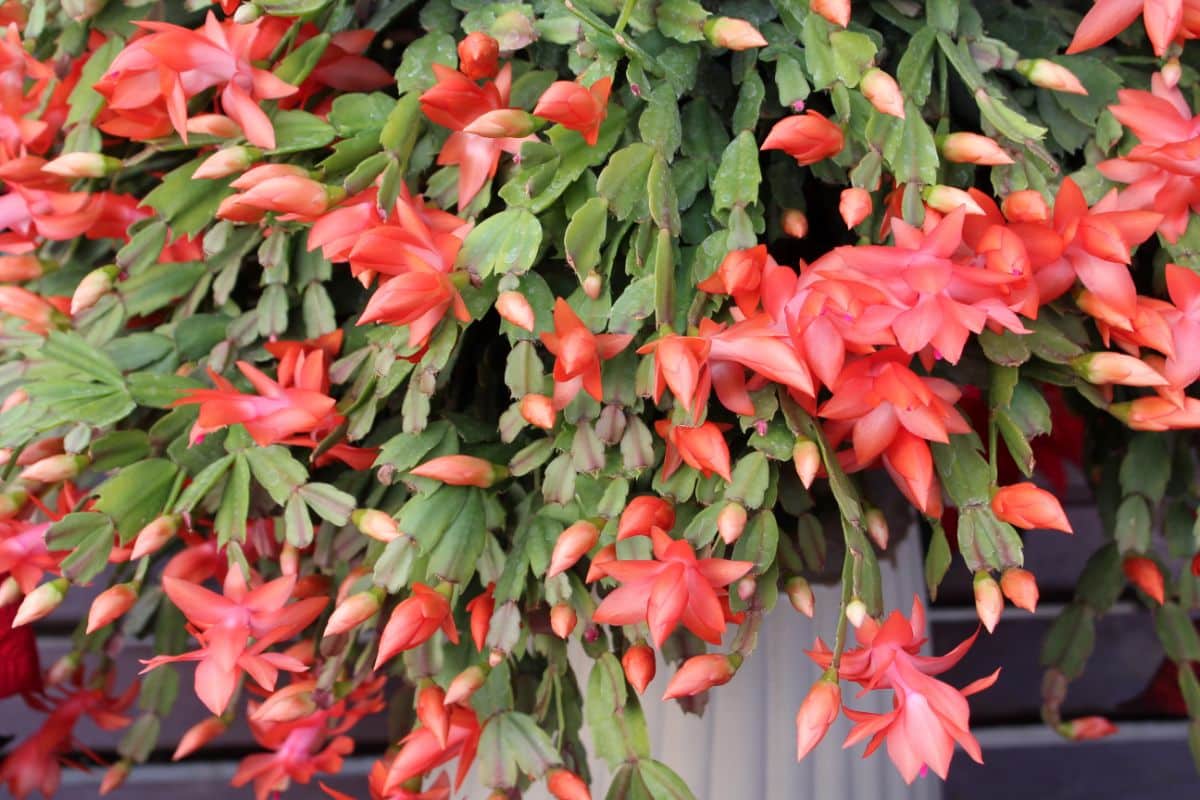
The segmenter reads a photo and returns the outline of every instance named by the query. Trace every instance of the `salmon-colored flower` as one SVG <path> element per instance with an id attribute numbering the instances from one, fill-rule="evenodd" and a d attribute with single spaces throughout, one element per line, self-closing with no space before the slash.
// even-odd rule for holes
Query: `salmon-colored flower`
<path id="1" fill-rule="evenodd" d="M 805 113 L 788 117 L 775 124 L 761 146 L 761 150 L 782 150 L 804 167 L 839 154 L 844 147 L 844 137 L 840 128 L 821 114 L 808 109 Z"/>
<path id="2" fill-rule="evenodd" d="M 706 477 L 714 473 L 721 476 L 728 482 L 732 481 L 729 451 L 722 432 L 727 427 L 711 422 L 706 422 L 698 426 L 684 426 L 674 424 L 667 420 L 660 420 L 655 423 L 655 430 L 667 445 L 663 463 L 663 477 L 668 479 L 683 463 L 699 471 Z"/>
<path id="3" fill-rule="evenodd" d="M 1089 716 L 1079 718 L 1063 723 L 1060 729 L 1069 740 L 1076 741 L 1090 741 L 1105 738 L 1116 733 L 1118 729 L 1111 721 L 1102 716 Z"/>
<path id="4" fill-rule="evenodd" d="M 433 636 L 440 628 L 451 642 L 457 644 L 459 639 L 449 602 L 445 596 L 421 583 L 414 583 L 411 595 L 394 609 L 380 636 L 379 650 L 375 663 L 375 670 L 399 653 L 418 646 Z"/>
<path id="5" fill-rule="evenodd" d="M 669 682 L 662 699 L 664 700 L 697 695 L 711 688 L 728 683 L 735 675 L 737 667 L 734 662 L 738 657 L 719 654 L 705 654 L 691 657 L 678 669 Z"/>
<path id="6" fill-rule="evenodd" d="M 1049 492 L 1028 481 L 999 488 L 992 497 L 991 506 L 993 511 L 999 519 L 1023 528 L 1043 528 L 1059 530 L 1069 533 L 1074 532 L 1057 498 Z"/>
<path id="7" fill-rule="evenodd" d="M 717 592 L 744 575 L 754 566 L 749 562 L 710 558 L 697 559 L 694 550 L 686 541 L 672 539 L 659 529 L 651 530 L 655 560 L 614 560 L 605 564 L 605 574 L 623 584 L 605 597 L 593 615 L 593 622 L 614 625 L 629 625 L 645 622 L 649 625 L 653 641 L 659 647 L 680 623 L 705 641 L 719 645 L 726 623 Z"/>
<path id="8" fill-rule="evenodd" d="M 930 657 L 918 654 L 925 640 L 925 615 L 919 600 L 915 598 L 910 620 L 895 610 L 881 625 L 868 617 L 854 632 L 859 646 L 844 652 L 839 667 L 839 678 L 856 682 L 868 690 L 891 689 L 894 694 L 894 710 L 881 714 L 862 712 L 846 708 L 846 714 L 855 724 L 845 743 L 846 747 L 868 739 L 867 756 L 886 741 L 889 756 L 906 782 L 911 783 L 926 766 L 941 778 L 946 778 L 956 741 L 976 762 L 983 763 L 978 742 L 969 731 L 969 708 L 965 697 L 990 687 L 998 677 L 999 670 L 958 690 L 934 677 L 954 666 L 968 651 L 977 634 L 971 636 L 944 656 Z M 825 670 L 832 665 L 832 652 L 819 638 L 809 656 Z"/>
<path id="9" fill-rule="evenodd" d="M 542 95 L 534 109 L 533 114 L 582 134 L 589 147 L 595 145 L 599 137 L 600 127 L 606 116 L 608 100 L 612 85 L 612 79 L 606 76 L 597 80 L 588 87 L 576 81 L 557 81 L 550 85 Z"/>
<path id="10" fill-rule="evenodd" d="M 187 757 L 207 744 L 225 732 L 229 724 L 221 718 L 214 716 L 200 721 L 187 730 L 180 739 L 178 746 L 172 755 L 172 761 L 177 761 Z"/>
<path id="11" fill-rule="evenodd" d="M 640 642 L 631 646 L 622 657 L 621 661 L 625 677 L 638 694 L 644 693 L 645 689 L 654 678 L 656 671 L 656 661 L 653 649 L 644 643 Z"/>
<path id="12" fill-rule="evenodd" d="M 840 686 L 836 679 L 831 680 L 824 677 L 813 684 L 800 707 L 796 715 L 797 737 L 797 760 L 802 760 L 821 741 L 840 714 L 841 704 L 841 695 Z"/>
<path id="13" fill-rule="evenodd" d="M 455 788 L 461 785 L 474 759 L 482 729 L 474 711 L 462 705 L 456 705 L 450 711 L 450 728 L 445 747 L 441 745 L 432 731 L 423 727 L 415 729 L 401 741 L 399 750 L 389 766 L 383 791 L 385 796 L 391 797 L 406 783 L 457 757 L 459 761 L 455 782 Z"/>
<path id="14" fill-rule="evenodd" d="M 663 498 L 651 495 L 636 496 L 627 504 L 618 521 L 617 542 L 635 536 L 649 536 L 655 527 L 668 532 L 674 527 L 675 513 L 672 504 Z"/>
<path id="15" fill-rule="evenodd" d="M 1165 584 L 1163 574 L 1157 563 L 1153 560 L 1147 557 L 1139 555 L 1127 555 L 1122 562 L 1122 568 L 1127 580 L 1155 601 L 1159 605 L 1163 605 L 1165 601 Z"/>
<path id="16" fill-rule="evenodd" d="M 751 248 L 730 251 L 712 275 L 697 284 L 699 290 L 712 294 L 730 295 L 743 315 L 749 316 L 757 310 L 760 300 L 764 275 L 780 267 L 768 253 L 765 245 L 758 245 Z"/>
<path id="17" fill-rule="evenodd" d="M 472 80 L 489 79 L 495 77 L 498 71 L 499 43 L 495 38 L 481 31 L 473 31 L 457 44 L 460 71 Z"/>
<path id="18" fill-rule="evenodd" d="M 632 336 L 623 334 L 593 334 L 564 299 L 560 298 L 555 301 L 553 315 L 555 331 L 541 334 L 541 341 L 556 358 L 553 372 L 555 409 L 565 408 L 581 388 L 599 403 L 604 399 L 601 378 L 601 361 L 613 358 L 632 342 Z"/>
<path id="19" fill-rule="evenodd" d="M 494 589 L 495 583 L 489 583 L 484 592 L 478 595 L 466 604 L 465 609 L 469 616 L 469 625 L 472 638 L 477 650 L 483 651 L 490 625 L 490 621 L 495 609 Z"/>
<path id="20" fill-rule="evenodd" d="M 1072 54 L 1098 47 L 1115 37 L 1142 15 L 1147 33 L 1157 55 L 1161 57 L 1179 33 L 1184 15 L 1184 0 L 1095 0 L 1094 5 L 1080 23 L 1066 52 Z"/>

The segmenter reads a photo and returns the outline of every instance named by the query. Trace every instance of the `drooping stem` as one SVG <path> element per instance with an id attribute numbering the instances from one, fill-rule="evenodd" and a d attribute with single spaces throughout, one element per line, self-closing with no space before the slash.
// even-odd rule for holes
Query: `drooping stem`
<path id="1" fill-rule="evenodd" d="M 613 29 L 615 33 L 621 33 L 625 28 L 636 6 L 637 0 L 624 0 L 624 3 Z"/>
<path id="2" fill-rule="evenodd" d="M 851 550 L 847 547 L 844 559 L 841 581 L 842 587 L 840 602 L 840 611 L 834 641 L 831 668 L 835 673 L 838 671 L 842 654 L 845 648 L 848 623 L 846 612 L 848 606 L 851 601 L 853 592 L 853 556 Z"/>

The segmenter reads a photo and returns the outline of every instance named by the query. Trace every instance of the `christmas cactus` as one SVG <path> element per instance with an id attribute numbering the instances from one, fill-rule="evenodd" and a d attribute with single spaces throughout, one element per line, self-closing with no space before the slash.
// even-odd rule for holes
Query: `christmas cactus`
<path id="1" fill-rule="evenodd" d="M 151 754 L 179 693 L 194 693 L 207 710 L 174 751 L 180 759 L 214 742 L 241 715 L 260 744 L 232 780 L 263 798 L 339 771 L 363 718 L 387 714 L 392 738 L 359 798 L 515 797 L 539 780 L 560 800 L 590 797 L 589 758 L 609 763 L 613 798 L 691 798 L 682 781 L 650 751 L 640 704 L 674 699 L 695 712 L 752 657 L 762 620 L 781 598 L 811 617 L 814 580 L 839 581 L 842 608 L 808 653 L 822 670 L 790 729 L 803 759 L 842 713 L 854 723 L 846 745 L 882 746 L 907 782 L 927 770 L 945 778 L 956 744 L 980 761 L 966 697 L 995 683 L 998 671 L 961 688 L 939 679 L 973 643 L 930 654 L 923 606 L 884 608 L 880 568 L 892 532 L 923 536 L 930 597 L 949 569 L 970 571 L 981 628 L 994 629 L 1006 603 L 1032 612 L 1039 590 L 1021 555 L 1027 529 L 1072 530 L 1059 499 L 1073 470 L 1092 484 L 1106 535 L 1044 643 L 1043 718 L 1067 739 L 1110 733 L 1104 718 L 1062 719 L 1068 684 L 1085 670 L 1099 617 L 1127 590 L 1140 601 L 1173 663 L 1200 759 L 1200 643 L 1190 615 L 1200 604 L 1195 430 L 1200 420 L 1200 169 L 1196 0 L 1005 3 L 980 0 L 374 0 L 33 0 L 0 4 L 0 476 L 0 686 L 45 713 L 44 725 L 9 745 L 0 778 L 15 797 L 54 793 L 81 719 L 125 733 L 102 786 L 109 792 Z M 75 594 L 91 602 L 66 655 L 42 672 L 30 627 Z M 115 668 L 121 648 L 142 640 L 154 651 L 139 679 Z M 858 688 L 895 697 L 888 714 L 855 710 Z M 672 674 L 664 698 L 640 696 L 657 671 Z"/>

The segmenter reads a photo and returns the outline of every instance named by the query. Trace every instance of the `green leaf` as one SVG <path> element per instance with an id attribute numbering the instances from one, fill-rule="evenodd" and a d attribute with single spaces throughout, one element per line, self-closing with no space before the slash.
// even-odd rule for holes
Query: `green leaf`
<path id="1" fill-rule="evenodd" d="M 1130 438 L 1129 447 L 1121 462 L 1119 477 L 1122 492 L 1127 495 L 1138 493 L 1153 503 L 1158 503 L 1164 496 L 1171 473 L 1171 455 L 1168 440 L 1162 435 L 1155 433 L 1136 433 Z"/>
<path id="2" fill-rule="evenodd" d="M 91 462 L 91 470 L 100 473 L 126 466 L 147 457 L 150 453 L 150 438 L 143 430 L 119 430 L 110 432 L 98 437 L 91 442 L 88 452 Z"/>
<path id="3" fill-rule="evenodd" d="M 438 540 L 436 545 L 430 553 L 428 567 L 429 574 L 452 583 L 465 584 L 474 573 L 485 544 L 485 531 L 482 494 L 479 489 L 471 488 L 467 492 L 464 502 L 455 507 L 455 517 Z"/>
<path id="4" fill-rule="evenodd" d="M 215 218 L 215 213 L 220 202 L 231 193 L 228 179 L 212 180 L 193 180 L 193 173 L 207 157 L 201 157 L 184 164 L 163 176 L 158 186 L 146 195 L 141 204 L 153 208 L 166 221 L 174 235 L 194 235 L 204 228 Z"/>
<path id="5" fill-rule="evenodd" d="M 117 284 L 116 290 L 123 301 L 127 315 L 140 316 L 166 307 L 189 292 L 207 271 L 206 264 L 199 262 L 185 262 L 154 265 L 132 277 Z"/>
<path id="6" fill-rule="evenodd" d="M 335 131 L 331 125 L 313 114 L 300 110 L 284 110 L 276 113 L 272 120 L 275 132 L 276 148 L 269 153 L 277 155 L 304 151 L 324 147 L 335 139 Z"/>
<path id="7" fill-rule="evenodd" d="M 468 234 L 457 259 L 457 266 L 466 268 L 474 275 L 485 278 L 493 274 L 513 273 L 519 275 L 527 271 L 535 262 L 542 241 L 542 228 L 536 217 L 524 208 L 510 208 L 483 221 Z"/>
<path id="8" fill-rule="evenodd" d="M 314 530 L 308 507 L 303 499 L 297 494 L 293 494 L 286 501 L 284 513 L 284 520 L 285 538 L 289 543 L 298 548 L 306 547 L 313 542 Z"/>
<path id="9" fill-rule="evenodd" d="M 293 50 L 279 62 L 273 71 L 276 77 L 293 86 L 298 86 L 311 74 L 330 43 L 332 37 L 327 33 L 322 33 L 311 38 Z M 307 4 L 319 8 L 329 0 L 315 0 Z M 268 6 L 267 2 L 259 5 Z"/>
<path id="10" fill-rule="evenodd" d="M 667 85 L 661 83 L 649 95 L 647 106 L 639 120 L 639 132 L 643 141 L 658 150 L 661 155 L 669 161 L 673 159 L 682 142 L 682 129 L 677 98 Z"/>
<path id="11" fill-rule="evenodd" d="M 939 158 L 933 133 L 922 117 L 918 108 L 911 101 L 906 103 L 906 117 L 893 127 L 884 145 L 884 156 L 899 182 L 929 185 L 937 182 Z"/>
<path id="12" fill-rule="evenodd" d="M 357 506 L 355 497 L 330 484 L 317 482 L 310 482 L 298 488 L 298 494 L 312 510 L 322 518 L 336 525 L 344 525 L 349 522 L 350 516 Z"/>
<path id="13" fill-rule="evenodd" d="M 877 49 L 873 40 L 865 34 L 844 30 L 832 32 L 829 39 L 833 57 L 834 70 L 838 80 L 850 87 L 856 86 L 866 71 L 873 65 Z"/>
<path id="14" fill-rule="evenodd" d="M 251 472 L 256 482 L 263 487 L 277 504 L 283 505 L 308 478 L 308 472 L 302 463 L 295 459 L 286 448 L 278 445 L 246 449 L 245 453 Z"/>
<path id="15" fill-rule="evenodd" d="M 245 542 L 246 526 L 249 510 L 250 474 L 247 458 L 243 453 L 233 455 L 232 468 L 229 473 L 214 521 L 214 529 L 218 536 L 218 544 L 222 546 L 232 542 Z"/>
<path id="16" fill-rule="evenodd" d="M 735 207 L 744 207 L 752 205 L 757 201 L 759 186 L 762 178 L 759 163 L 758 145 L 752 131 L 743 131 L 727 146 L 722 155 L 717 173 L 712 183 L 713 203 L 713 212 L 727 211 Z"/>
<path id="17" fill-rule="evenodd" d="M 651 219 L 662 229 L 667 231 L 673 236 L 679 236 L 681 225 L 677 198 L 670 168 L 665 158 L 660 154 L 656 154 L 648 174 L 647 183 L 647 201 Z"/>
<path id="18" fill-rule="evenodd" d="M 896 78 L 904 96 L 919 108 L 925 104 L 931 92 L 934 63 L 933 50 L 937 41 L 935 28 L 927 25 L 910 38 L 907 42 L 897 68 Z"/>
<path id="19" fill-rule="evenodd" d="M 830 41 L 833 30 L 832 25 L 817 14 L 809 13 L 804 20 L 802 34 L 803 51 L 807 69 L 814 88 L 818 90 L 827 89 L 837 78 L 837 69 Z"/>
<path id="20" fill-rule="evenodd" d="M 41 348 L 40 355 L 46 359 L 62 364 L 94 380 L 114 386 L 123 386 L 123 381 L 120 371 L 109 357 L 89 344 L 77 334 L 57 331 L 52 331 Z"/>
<path id="21" fill-rule="evenodd" d="M 116 56 L 124 49 L 125 41 L 121 36 L 111 36 L 87 58 L 78 80 L 68 97 L 66 106 L 68 110 L 66 121 L 68 125 L 83 123 L 90 124 L 104 106 L 105 100 L 93 87 L 103 76 Z"/>
<path id="22" fill-rule="evenodd" d="M 655 14 L 659 31 L 666 37 L 683 43 L 698 42 L 704 39 L 704 25 L 709 15 L 702 5 L 694 0 L 664 0 L 657 5 Z"/>
<path id="23" fill-rule="evenodd" d="M 601 249 L 606 240 L 608 211 L 605 200 L 599 197 L 591 197 L 575 211 L 566 227 L 564 235 L 564 246 L 568 263 L 574 268 L 581 280 L 600 265 Z"/>
<path id="24" fill-rule="evenodd" d="M 654 276 L 646 275 L 631 282 L 614 302 L 609 315 L 609 332 L 616 334 L 635 334 L 642 328 L 644 323 L 654 312 L 654 295 L 655 285 Z"/>
<path id="25" fill-rule="evenodd" d="M 397 88 L 400 93 L 425 91 L 434 85 L 435 79 L 431 64 L 438 63 L 455 69 L 458 64 L 456 42 L 453 36 L 442 32 L 432 32 L 410 43 L 405 47 L 400 67 L 396 71 Z"/>
<path id="26" fill-rule="evenodd" d="M 349 137 L 369 131 L 382 131 L 398 104 L 403 103 L 404 99 L 398 101 L 381 92 L 355 93 L 339 95 L 333 101 L 327 120 L 339 137 Z M 408 104 L 415 103 L 415 99 Z"/>
<path id="27" fill-rule="evenodd" d="M 45 534 L 45 543 L 50 551 L 72 550 L 98 530 L 107 530 L 111 538 L 113 527 L 112 519 L 106 514 L 96 511 L 69 513 L 51 525 Z"/>
<path id="28" fill-rule="evenodd" d="M 104 522 L 71 548 L 71 552 L 61 564 L 62 575 L 77 584 L 88 584 L 107 567 L 109 558 L 114 542 L 112 522 L 101 514 Z"/>
<path id="29" fill-rule="evenodd" d="M 202 383 L 195 378 L 150 372 L 136 372 L 128 376 L 129 390 L 128 397 L 141 406 L 164 409 L 169 407 L 191 390 L 204 387 Z"/>
<path id="30" fill-rule="evenodd" d="M 663 763 L 649 759 L 642 759 L 637 762 L 637 769 L 651 796 L 657 800 L 695 800 L 695 797 L 681 777 Z"/>
<path id="31" fill-rule="evenodd" d="M 779 539 L 779 529 L 772 510 L 768 509 L 758 513 L 752 518 L 735 544 L 732 559 L 755 563 L 751 574 L 760 575 L 770 569 L 775 560 Z"/>
<path id="32" fill-rule="evenodd" d="M 646 218 L 648 211 L 646 200 L 646 183 L 655 153 L 654 147 L 640 142 L 635 142 L 614 153 L 597 180 L 596 192 L 606 200 L 614 216 L 622 220 L 632 218 L 640 220 Z"/>
<path id="33" fill-rule="evenodd" d="M 939 521 L 935 521 L 928 551 L 925 559 L 924 574 L 931 601 L 937 599 L 937 591 L 951 563 L 951 554 L 947 537 Z"/>
<path id="34" fill-rule="evenodd" d="M 139 531 L 162 513 L 175 483 L 178 467 L 167 459 L 155 458 L 146 460 L 124 467 L 99 487 L 94 507 L 112 517 L 123 544 L 130 541 Z"/>

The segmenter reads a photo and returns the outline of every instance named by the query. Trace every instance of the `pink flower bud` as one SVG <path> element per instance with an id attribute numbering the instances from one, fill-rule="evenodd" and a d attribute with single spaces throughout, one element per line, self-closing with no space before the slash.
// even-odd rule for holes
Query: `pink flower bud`
<path id="1" fill-rule="evenodd" d="M 789 208 L 784 210 L 781 216 L 781 226 L 785 234 L 792 238 L 801 239 L 807 235 L 809 230 L 809 223 L 807 217 L 803 211 Z"/>
<path id="2" fill-rule="evenodd" d="M 20 586 L 13 577 L 9 576 L 0 581 L 0 607 L 11 605 L 21 599 L 23 596 Z"/>
<path id="3" fill-rule="evenodd" d="M 887 520 L 881 510 L 873 508 L 865 512 L 864 521 L 869 537 L 881 551 L 886 550 L 889 542 L 889 528 Z"/>
<path id="4" fill-rule="evenodd" d="M 134 604 L 138 597 L 137 592 L 131 583 L 121 583 L 108 588 L 94 599 L 89 610 L 86 633 L 90 634 L 96 630 L 107 625 L 125 614 Z"/>
<path id="5" fill-rule="evenodd" d="M 163 515 L 152 521 L 139 531 L 135 538 L 130 558 L 137 559 L 161 549 L 174 535 L 178 529 L 180 519 L 174 515 Z"/>
<path id="6" fill-rule="evenodd" d="M 556 800 L 591 800 L 590 791 L 580 777 L 571 772 L 564 769 L 551 769 L 547 775 L 547 789 Z"/>
<path id="7" fill-rule="evenodd" d="M 1017 607 L 1031 612 L 1035 611 L 1039 596 L 1039 592 L 1034 575 L 1030 572 L 1024 569 L 1012 566 L 1001 575 L 1000 586 L 1003 594 Z"/>
<path id="8" fill-rule="evenodd" d="M 351 514 L 351 520 L 361 532 L 369 537 L 385 543 L 391 542 L 401 536 L 396 520 L 385 512 L 375 509 L 358 509 Z"/>
<path id="9" fill-rule="evenodd" d="M 1159 605 L 1163 605 L 1165 601 L 1165 586 L 1163 574 L 1155 561 L 1144 556 L 1136 555 L 1129 555 L 1123 560 L 1122 568 L 1127 580 L 1155 601 Z"/>
<path id="10" fill-rule="evenodd" d="M 998 518 L 1015 526 L 1025 528 L 1049 528 L 1071 533 L 1072 528 L 1057 498 L 1049 492 L 1040 488 L 1029 482 L 1020 483 L 999 488 L 992 498 L 991 507 Z"/>
<path id="11" fill-rule="evenodd" d="M 722 47 L 737 51 L 766 46 L 768 43 L 755 26 L 745 20 L 726 17 L 718 17 L 709 20 L 705 25 L 705 35 L 709 42 L 718 47 Z"/>
<path id="12" fill-rule="evenodd" d="M 841 702 L 840 687 L 836 679 L 831 680 L 823 678 L 814 683 L 799 709 L 796 717 L 797 735 L 797 760 L 802 760 L 821 741 L 840 714 Z"/>
<path id="13" fill-rule="evenodd" d="M 1095 740 L 1107 737 L 1117 732 L 1117 727 L 1106 718 L 1102 716 L 1089 716 L 1063 723 L 1058 730 L 1066 737 L 1074 741 L 1084 741 Z"/>
<path id="14" fill-rule="evenodd" d="M 444 691 L 431 681 L 423 681 L 423 685 L 417 693 L 416 702 L 416 713 L 423 726 L 429 729 L 434 735 L 440 747 L 444 749 L 447 747 L 450 730 L 451 717 L 445 701 L 446 695 Z"/>
<path id="15" fill-rule="evenodd" d="M 556 416 L 552 398 L 539 394 L 527 394 L 520 400 L 520 411 L 523 419 L 530 424 L 548 431 L 554 427 Z"/>
<path id="16" fill-rule="evenodd" d="M 653 495 L 643 495 L 634 498 L 628 503 L 618 522 L 617 541 L 636 536 L 649 536 L 652 528 L 656 527 L 669 532 L 674 525 L 675 515 L 673 507 L 667 500 Z"/>
<path id="17" fill-rule="evenodd" d="M 850 625 L 856 629 L 862 626 L 868 616 L 868 610 L 865 604 L 862 600 L 855 598 L 846 606 L 845 615 Z"/>
<path id="18" fill-rule="evenodd" d="M 476 665 L 472 665 L 461 672 L 452 680 L 445 694 L 444 705 L 452 705 L 465 703 L 483 684 L 487 677 L 482 667 Z"/>
<path id="19" fill-rule="evenodd" d="M 739 539 L 743 532 L 747 521 L 747 511 L 744 506 L 735 501 L 730 501 L 719 513 L 717 519 L 717 529 L 720 536 L 727 545 L 732 545 Z"/>
<path id="20" fill-rule="evenodd" d="M 1000 587 L 992 576 L 988 572 L 980 571 L 975 576 L 973 584 L 976 609 L 978 617 L 988 632 L 992 633 L 998 623 L 1004 607 L 1004 602 Z"/>
<path id="21" fill-rule="evenodd" d="M 118 267 L 110 265 L 105 267 L 98 268 L 88 273 L 77 286 L 71 298 L 70 315 L 75 316 L 90 308 L 104 296 L 111 291 L 119 271 Z"/>
<path id="22" fill-rule="evenodd" d="M 623 656 L 621 662 L 627 680 L 639 695 L 643 693 L 656 674 L 656 661 L 653 649 L 643 643 L 639 643 L 630 647 Z"/>
<path id="23" fill-rule="evenodd" d="M 839 203 L 839 213 L 848 228 L 853 228 L 860 224 L 871 215 L 873 208 L 873 200 L 870 193 L 866 189 L 855 187 L 850 187 L 842 191 Z"/>
<path id="24" fill-rule="evenodd" d="M 19 474 L 19 478 L 26 481 L 50 484 L 56 483 L 74 478 L 88 465 L 89 459 L 85 456 L 73 454 L 60 454 L 41 459 L 27 467 Z"/>
<path id="25" fill-rule="evenodd" d="M 46 672 L 45 684 L 48 688 L 62 685 L 70 681 L 78 682 L 81 678 L 82 665 L 79 652 L 70 652 L 59 658 Z"/>
<path id="26" fill-rule="evenodd" d="M 249 716 L 250 720 L 257 723 L 280 723 L 293 722 L 310 716 L 317 708 L 313 695 L 313 685 L 307 681 L 301 681 L 289 685 L 274 692 L 255 708 Z"/>
<path id="27" fill-rule="evenodd" d="M 526 331 L 533 331 L 535 323 L 535 317 L 533 309 L 524 295 L 516 291 L 504 291 L 499 294 L 495 303 L 495 308 L 502 318 L 514 326 Z"/>
<path id="28" fill-rule="evenodd" d="M 591 583 L 606 577 L 605 564 L 616 559 L 616 551 L 615 544 L 610 544 L 603 547 L 593 556 L 589 569 L 585 578 L 585 583 Z"/>
<path id="29" fill-rule="evenodd" d="M 884 114 L 903 119 L 905 116 L 904 99 L 896 80 L 889 74 L 878 68 L 872 68 L 863 75 L 860 84 L 860 90 L 875 109 Z"/>
<path id="30" fill-rule="evenodd" d="M 91 178 L 101 178 L 118 171 L 122 165 L 120 160 L 97 153 L 75 152 L 61 155 L 42 166 L 42 171 L 70 179 Z"/>
<path id="31" fill-rule="evenodd" d="M 200 114 L 188 118 L 186 128 L 189 133 L 199 133 L 225 139 L 239 137 L 243 134 L 239 125 L 228 117 L 220 114 Z"/>
<path id="32" fill-rule="evenodd" d="M 982 165 L 1002 165 L 1014 163 L 1012 158 L 995 140 L 979 134 L 964 132 L 948 134 L 941 142 L 941 152 L 949 161 Z"/>
<path id="33" fill-rule="evenodd" d="M 6 397 L 0 407 L 0 414 L 28 401 L 29 397 L 25 389 L 17 388 Z"/>
<path id="34" fill-rule="evenodd" d="M 553 549 L 549 567 L 546 573 L 547 578 L 553 577 L 569 569 L 598 542 L 600 532 L 596 525 L 583 519 L 571 525 L 560 534 Z"/>
<path id="35" fill-rule="evenodd" d="M 1069 69 L 1047 59 L 1039 58 L 1035 59 L 1021 59 L 1016 62 L 1015 69 L 1036 86 L 1056 91 L 1082 95 L 1089 94 L 1086 89 L 1074 74 Z"/>
<path id="36" fill-rule="evenodd" d="M 131 762 L 123 759 L 113 764 L 105 773 L 102 779 L 99 789 L 99 794 L 102 796 L 106 795 L 122 786 L 129 774 L 131 767 Z"/>
<path id="37" fill-rule="evenodd" d="M 495 38 L 481 31 L 476 31 L 471 33 L 459 43 L 457 48 L 459 57 L 460 71 L 472 80 L 485 79 L 495 77 L 498 71 L 499 44 Z"/>
<path id="38" fill-rule="evenodd" d="M 597 273 L 593 271 L 588 273 L 583 282 L 582 287 L 585 294 L 589 299 L 594 300 L 598 299 L 603 288 L 603 282 L 601 276 Z"/>
<path id="39" fill-rule="evenodd" d="M 244 171 L 262 157 L 262 151 L 257 148 L 250 146 L 239 145 L 220 149 L 204 161 L 193 174 L 193 179 L 219 179 Z"/>
<path id="40" fill-rule="evenodd" d="M 558 603 L 551 608 L 550 617 L 551 630 L 561 639 L 566 639 L 576 627 L 578 620 L 576 610 L 568 603 Z"/>
<path id="41" fill-rule="evenodd" d="M 1109 384 L 1145 387 L 1164 386 L 1169 383 L 1166 378 L 1141 359 L 1123 353 L 1109 352 L 1100 352 L 1083 355 L 1072 360 L 1071 366 L 1074 371 L 1090 383 L 1098 385 Z"/>
<path id="42" fill-rule="evenodd" d="M 382 604 L 381 591 L 375 588 L 352 595 L 337 605 L 331 615 L 324 631 L 323 636 L 327 637 L 340 634 L 352 629 L 365 622 L 378 613 Z"/>
<path id="43" fill-rule="evenodd" d="M 527 112 L 520 109 L 507 108 L 489 111 L 477 117 L 463 129 L 463 133 L 489 138 L 505 139 L 510 138 L 523 138 L 532 134 L 537 128 L 537 119 Z"/>
<path id="44" fill-rule="evenodd" d="M 495 465 L 483 459 L 466 455 L 450 455 L 435 458 L 411 470 L 411 475 L 440 481 L 448 485 L 465 486 L 475 486 L 481 488 L 488 488 L 499 479 L 506 477 L 507 470 L 501 466 Z"/>
<path id="45" fill-rule="evenodd" d="M 20 282 L 32 280 L 42 277 L 45 270 L 40 260 L 33 255 L 23 254 L 19 255 L 0 255 L 0 281 L 9 282 Z"/>
<path id="46" fill-rule="evenodd" d="M 810 488 L 822 464 L 820 451 L 818 445 L 810 439 L 801 437 L 796 440 L 793 450 L 793 463 L 798 477 L 806 489 Z"/>
<path id="47" fill-rule="evenodd" d="M 729 682 L 733 677 L 740 662 L 740 657 L 735 654 L 728 656 L 720 654 L 705 654 L 689 658 L 672 677 L 663 696 L 663 700 L 696 695 L 709 689 Z"/>
<path id="48" fill-rule="evenodd" d="M 1007 196 L 1002 201 L 1001 210 L 1007 220 L 1011 222 L 1043 222 L 1050 219 L 1050 211 L 1045 199 L 1040 192 L 1030 189 L 1015 191 Z"/>
<path id="49" fill-rule="evenodd" d="M 172 761 L 178 761 L 193 753 L 224 732 L 228 726 L 220 717 L 210 717 L 194 725 L 181 737 L 180 742 L 172 756 Z"/>
<path id="50" fill-rule="evenodd" d="M 974 198 L 967 192 L 959 188 L 938 184 L 924 188 L 923 192 L 924 201 L 931 209 L 948 214 L 962 207 L 968 215 L 984 215 L 985 213 Z"/>
<path id="51" fill-rule="evenodd" d="M 810 0 L 810 7 L 812 11 L 831 23 L 844 27 L 849 25 L 851 14 L 851 0 Z"/>
<path id="52" fill-rule="evenodd" d="M 1161 70 L 1162 79 L 1167 88 L 1175 88 L 1178 84 L 1182 76 L 1182 71 L 1181 64 L 1178 58 L 1170 58 L 1163 66 Z"/>
<path id="53" fill-rule="evenodd" d="M 738 580 L 736 587 L 736 593 L 741 601 L 748 603 L 757 590 L 757 580 L 752 576 L 747 576 Z"/>
<path id="54" fill-rule="evenodd" d="M 23 600 L 17 611 L 12 623 L 14 629 L 41 619 L 53 612 L 64 600 L 69 584 L 66 578 L 57 578 L 40 585 L 27 595 Z"/>
<path id="55" fill-rule="evenodd" d="M 812 619 L 815 609 L 815 597 L 810 584 L 805 578 L 798 576 L 790 578 L 786 585 L 786 592 L 791 604 L 796 611 Z"/>

